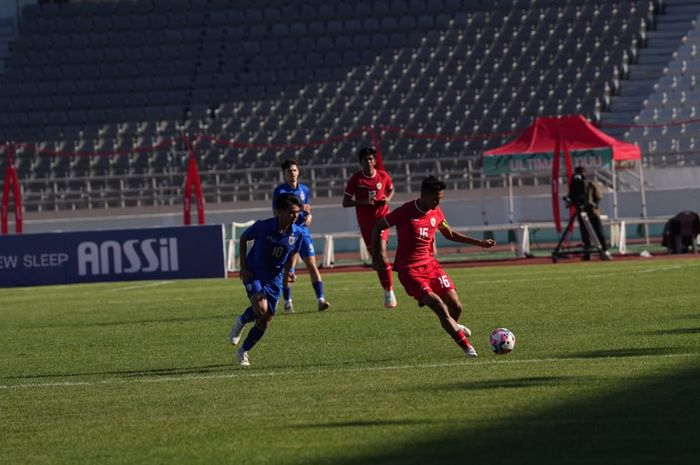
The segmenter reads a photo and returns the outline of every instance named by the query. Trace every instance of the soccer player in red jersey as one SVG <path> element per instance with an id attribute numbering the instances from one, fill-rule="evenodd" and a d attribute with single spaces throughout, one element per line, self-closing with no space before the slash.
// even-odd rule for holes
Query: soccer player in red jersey
<path id="1" fill-rule="evenodd" d="M 395 257 L 394 268 L 398 273 L 399 279 L 408 294 L 416 299 L 420 306 L 428 306 L 438 317 L 443 328 L 455 341 L 468 357 L 476 357 L 477 353 L 469 341 L 470 329 L 458 323 L 463 308 L 451 279 L 442 269 L 433 252 L 435 234 L 438 229 L 444 237 L 454 242 L 475 245 L 486 248 L 494 247 L 495 243 L 493 239 L 481 240 L 464 235 L 452 229 L 448 224 L 439 204 L 444 195 L 445 183 L 433 175 L 423 180 L 419 199 L 407 202 L 378 221 L 374 227 L 372 234 L 373 267 L 378 270 L 384 269 L 387 261 L 386 244 L 381 239 L 382 233 L 392 226 L 397 226 L 398 246 Z"/>
<path id="2" fill-rule="evenodd" d="M 365 245 L 371 253 L 372 235 L 372 230 L 377 221 L 389 213 L 389 203 L 394 195 L 394 191 L 391 178 L 387 172 L 376 168 L 376 149 L 369 147 L 359 149 L 358 156 L 362 169 L 352 175 L 347 184 L 342 203 L 343 208 L 355 207 L 357 219 Z M 379 280 L 385 292 L 385 299 L 384 304 L 386 308 L 395 308 L 397 303 L 393 288 L 391 265 L 387 263 L 384 268 L 377 270 Z M 388 229 L 382 232 L 381 240 L 386 243 L 389 233 Z"/>

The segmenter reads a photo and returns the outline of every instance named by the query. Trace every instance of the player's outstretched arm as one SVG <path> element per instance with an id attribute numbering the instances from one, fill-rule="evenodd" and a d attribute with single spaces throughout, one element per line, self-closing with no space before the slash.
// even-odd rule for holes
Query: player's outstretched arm
<path id="1" fill-rule="evenodd" d="M 352 195 L 345 193 L 342 202 L 342 206 L 345 208 L 353 207 L 357 205 L 352 196 Z"/>
<path id="2" fill-rule="evenodd" d="M 370 249 L 372 256 L 372 265 L 375 270 L 385 270 L 388 259 L 386 253 L 386 243 L 381 238 L 382 231 L 389 228 L 390 226 L 385 218 L 381 218 L 375 225 L 372 231 L 372 244 Z"/>
<path id="3" fill-rule="evenodd" d="M 342 205 L 344 208 L 360 206 L 361 205 L 372 205 L 375 203 L 374 199 L 364 199 L 360 200 L 354 199 L 351 195 L 346 193 L 343 198 Z"/>
<path id="4" fill-rule="evenodd" d="M 452 229 L 445 219 L 438 227 L 443 236 L 449 240 L 454 242 L 467 244 L 487 248 L 493 247 L 497 243 L 492 239 L 481 240 L 466 235 Z"/>
<path id="5" fill-rule="evenodd" d="M 384 203 L 390 203 L 394 196 L 395 192 L 395 191 L 392 187 L 386 191 L 386 195 L 384 201 Z"/>

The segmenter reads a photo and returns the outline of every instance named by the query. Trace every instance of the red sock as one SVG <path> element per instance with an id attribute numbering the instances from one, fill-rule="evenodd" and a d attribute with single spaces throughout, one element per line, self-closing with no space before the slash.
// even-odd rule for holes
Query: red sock
<path id="1" fill-rule="evenodd" d="M 378 271 L 377 272 L 378 277 L 380 282 L 382 286 L 385 290 L 391 290 L 393 286 L 392 273 L 392 268 L 390 264 L 387 264 L 386 269 Z"/>
<path id="2" fill-rule="evenodd" d="M 471 345 L 463 330 L 460 329 L 454 336 L 452 336 L 455 341 L 460 348 L 464 350 L 465 350 Z"/>

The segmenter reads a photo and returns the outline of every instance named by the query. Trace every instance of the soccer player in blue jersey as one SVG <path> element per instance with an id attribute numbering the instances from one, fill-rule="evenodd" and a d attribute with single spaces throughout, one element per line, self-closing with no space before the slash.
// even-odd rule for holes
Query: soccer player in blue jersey
<path id="1" fill-rule="evenodd" d="M 275 209 L 276 200 L 279 195 L 286 193 L 292 193 L 301 199 L 303 206 L 296 222 L 302 229 L 303 237 L 302 245 L 299 254 L 305 264 L 310 275 L 312 286 L 316 294 L 319 312 L 330 308 L 330 304 L 325 298 L 323 281 L 315 259 L 315 252 L 309 228 L 312 222 L 311 207 L 309 203 L 309 190 L 306 185 L 299 183 L 299 169 L 298 162 L 293 159 L 287 159 L 280 165 L 286 182 L 278 186 L 273 193 L 273 209 Z M 290 283 L 285 279 L 283 291 L 285 313 L 294 313 Z"/>
<path id="2" fill-rule="evenodd" d="M 293 271 L 297 256 L 302 245 L 303 232 L 296 222 L 302 210 L 302 201 L 293 194 L 282 194 L 277 197 L 275 205 L 275 217 L 257 221 L 242 234 L 239 241 L 240 275 L 250 301 L 250 306 L 236 318 L 230 333 L 230 340 L 233 345 L 238 345 L 245 325 L 251 322 L 255 322 L 237 353 L 240 366 L 249 366 L 248 353 L 263 336 L 275 312 L 284 279 L 294 282 L 295 278 Z M 249 253 L 247 242 L 253 240 L 254 243 Z"/>

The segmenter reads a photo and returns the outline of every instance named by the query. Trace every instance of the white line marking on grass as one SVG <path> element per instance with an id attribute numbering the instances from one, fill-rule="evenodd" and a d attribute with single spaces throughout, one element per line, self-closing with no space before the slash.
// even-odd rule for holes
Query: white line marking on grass
<path id="1" fill-rule="evenodd" d="M 25 388 L 39 388 L 62 387 L 91 386 L 98 384 L 100 384 L 97 382 L 58 382 L 54 383 L 37 383 L 29 384 L 7 385 L 0 385 L 0 389 Z"/>
<path id="2" fill-rule="evenodd" d="M 684 267 L 680 265 L 674 265 L 672 266 L 663 267 L 655 268 L 651 268 L 643 270 L 638 271 L 638 273 L 647 273 L 661 271 L 677 269 L 680 269 Z"/>
<path id="3" fill-rule="evenodd" d="M 535 278 L 507 279 L 479 280 L 471 281 L 470 284 L 487 284 L 504 283 L 527 282 L 547 281 L 571 279 L 571 277 L 565 275 L 568 273 L 560 273 L 563 275 L 555 276 L 547 276 Z M 638 270 L 629 270 L 625 272 L 628 274 L 633 274 L 650 273 L 681 269 L 686 268 L 693 267 L 692 263 L 687 265 L 673 265 L 649 268 Z M 610 272 L 606 272 L 587 275 L 587 278 L 603 278 L 619 274 L 619 271 L 612 271 Z M 576 274 L 580 272 L 580 270 L 576 270 Z"/>
<path id="4" fill-rule="evenodd" d="M 107 290 L 107 292 L 117 292 L 127 290 L 139 289 L 144 288 L 155 287 L 163 285 L 169 284 L 173 281 L 159 281 L 157 282 L 130 286 L 111 289 Z"/>
<path id="5" fill-rule="evenodd" d="M 91 387 L 105 385 L 116 385 L 146 383 L 155 383 L 231 379 L 239 378 L 241 379 L 284 376 L 304 376 L 310 374 L 322 374 L 374 372 L 405 370 L 446 368 L 470 365 L 480 366 L 485 365 L 514 364 L 525 364 L 583 362 L 593 362 L 608 361 L 613 358 L 625 359 L 630 357 L 622 356 L 612 356 L 608 357 L 586 358 L 567 357 L 569 358 L 501 359 L 470 361 L 466 360 L 451 362 L 428 364 L 415 364 L 346 368 L 302 368 L 295 370 L 254 372 L 249 369 L 239 369 L 232 366 L 237 372 L 233 373 L 204 375 L 192 375 L 140 378 L 119 378 L 91 381 L 60 382 L 0 385 L 0 389 L 10 389 L 80 387 Z M 633 357 L 635 359 L 641 359 L 656 358 L 661 359 L 686 357 L 691 358 L 700 356 L 694 353 L 676 354 L 645 355 Z"/>

